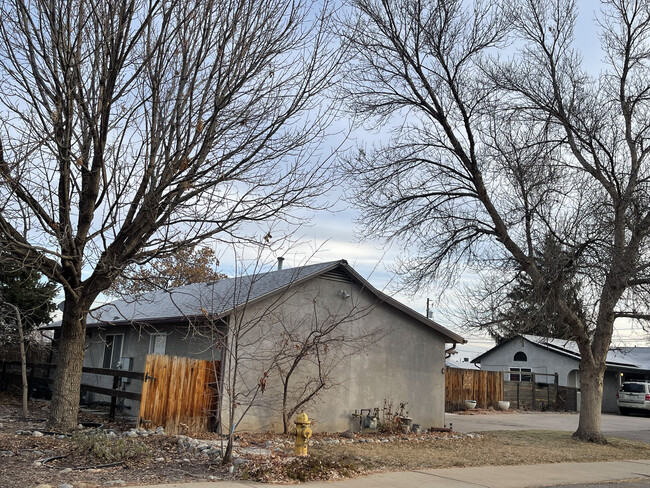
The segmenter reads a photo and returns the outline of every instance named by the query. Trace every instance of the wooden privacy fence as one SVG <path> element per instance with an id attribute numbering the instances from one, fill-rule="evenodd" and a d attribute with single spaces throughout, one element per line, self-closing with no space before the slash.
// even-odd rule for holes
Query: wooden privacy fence
<path id="1" fill-rule="evenodd" d="M 511 406 L 518 409 L 533 410 L 559 409 L 564 407 L 559 405 L 558 398 L 558 374 L 544 373 L 526 372 L 524 373 L 510 373 L 510 378 L 521 375 L 521 381 L 504 381 L 504 400 L 511 402 Z"/>
<path id="2" fill-rule="evenodd" d="M 445 377 L 445 410 L 449 412 L 465 409 L 464 400 L 477 400 L 477 408 L 497 408 L 497 403 L 502 400 L 510 402 L 512 408 L 527 410 L 576 410 L 576 388 L 558 387 L 558 375 L 554 373 L 467 370 L 456 368 L 446 368 Z M 515 376 L 519 381 L 509 381 Z"/>
<path id="3" fill-rule="evenodd" d="M 465 409 L 464 400 L 477 400 L 477 408 L 487 408 L 492 407 L 496 408 L 498 401 L 503 400 L 503 374 L 500 372 L 471 370 L 467 370 L 456 368 L 446 368 L 445 373 L 445 410 L 450 412 Z"/>
<path id="4" fill-rule="evenodd" d="M 154 429 L 162 425 L 168 434 L 175 434 L 181 431 L 199 432 L 208 430 L 216 419 L 216 409 L 218 402 L 218 393 L 219 361 L 200 360 L 187 358 L 154 354 L 147 356 L 138 423 L 143 427 Z"/>

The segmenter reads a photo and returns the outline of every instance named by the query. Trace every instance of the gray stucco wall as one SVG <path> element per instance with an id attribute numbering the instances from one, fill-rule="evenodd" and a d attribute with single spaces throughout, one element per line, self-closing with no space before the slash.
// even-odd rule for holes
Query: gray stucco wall
<path id="1" fill-rule="evenodd" d="M 353 419 L 351 415 L 354 410 L 382 407 L 386 399 L 396 406 L 401 402 L 408 403 L 407 409 L 414 422 L 426 427 L 441 427 L 444 423 L 444 357 L 445 343 L 442 335 L 398 310 L 385 304 L 376 305 L 374 296 L 354 284 L 322 278 L 317 278 L 300 287 L 300 292 L 282 299 L 282 316 L 295 318 L 311 310 L 315 301 L 319 316 L 333 315 L 344 316 L 351 313 L 360 315 L 354 321 L 343 326 L 362 334 L 373 333 L 376 342 L 362 352 L 346 357 L 341 357 L 333 375 L 338 387 L 325 393 L 305 409 L 306 413 L 316 421 L 315 428 L 322 431 L 359 430 L 359 419 Z M 277 430 L 281 428 L 280 380 L 271 373 L 268 378 L 266 391 L 258 404 L 237 427 L 243 430 Z M 274 310 L 273 299 L 252 307 L 248 312 L 251 318 L 261 311 Z M 247 382 L 252 382 L 263 373 L 264 365 L 257 370 L 248 372 Z M 272 322 L 259 329 L 260 335 L 273 334 L 274 326 Z M 346 300 L 341 297 L 341 289 L 351 295 Z M 264 348 L 255 343 L 256 348 Z"/>

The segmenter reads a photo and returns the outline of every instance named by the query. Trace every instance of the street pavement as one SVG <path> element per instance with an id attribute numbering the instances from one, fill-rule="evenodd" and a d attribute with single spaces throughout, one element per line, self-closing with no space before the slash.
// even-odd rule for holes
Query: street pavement
<path id="1" fill-rule="evenodd" d="M 498 430 L 538 430 L 575 431 L 578 425 L 578 413 L 558 413 L 534 412 L 536 413 L 472 415 L 445 414 L 445 420 L 447 427 L 451 424 L 454 430 L 465 433 Z M 650 418 L 643 416 L 623 416 L 615 414 L 603 414 L 601 428 L 604 435 L 630 439 L 650 443 Z"/>

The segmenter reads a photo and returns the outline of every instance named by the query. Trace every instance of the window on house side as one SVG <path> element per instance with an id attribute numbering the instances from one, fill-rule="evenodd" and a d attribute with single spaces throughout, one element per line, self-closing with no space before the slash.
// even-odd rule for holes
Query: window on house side
<path id="1" fill-rule="evenodd" d="M 511 370 L 510 377 L 510 381 L 524 382 L 528 382 L 532 381 L 532 375 L 522 374 L 516 374 L 512 372 L 522 373 L 527 372 L 532 372 L 530 368 L 515 368 L 513 367 L 509 369 Z"/>
<path id="2" fill-rule="evenodd" d="M 527 357 L 525 353 L 520 351 L 514 355 L 514 361 L 523 362 L 527 361 Z"/>
<path id="3" fill-rule="evenodd" d="M 166 340 L 167 334 L 151 334 L 150 337 L 149 354 L 165 354 L 166 350 Z"/>
<path id="4" fill-rule="evenodd" d="M 104 347 L 103 368 L 112 369 L 117 369 L 117 365 L 120 360 L 122 353 L 123 335 L 119 334 L 120 335 L 107 335 L 105 339 Z"/>

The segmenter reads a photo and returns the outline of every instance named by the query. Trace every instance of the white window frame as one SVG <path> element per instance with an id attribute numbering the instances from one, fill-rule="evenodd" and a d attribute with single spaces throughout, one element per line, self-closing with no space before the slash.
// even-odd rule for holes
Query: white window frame
<path id="1" fill-rule="evenodd" d="M 532 374 L 527 375 L 523 373 L 532 373 L 531 368 L 511 367 L 510 370 L 510 381 L 523 382 L 532 382 Z"/>
<path id="2" fill-rule="evenodd" d="M 149 350 L 148 354 L 154 354 L 155 340 L 156 337 L 164 337 L 165 341 L 164 346 L 164 350 L 162 354 L 166 354 L 166 340 L 168 335 L 169 334 L 165 332 L 163 333 L 151 333 L 150 335 Z"/>
<path id="3" fill-rule="evenodd" d="M 119 336 L 121 337 L 120 348 L 118 355 L 115 362 L 115 367 L 113 368 L 112 364 L 115 358 L 115 350 L 112 346 L 110 350 L 111 356 L 109 360 L 108 369 L 112 369 L 117 369 L 117 364 L 121 360 L 123 352 L 124 344 L 124 334 L 108 334 L 104 337 L 103 344 L 104 347 L 103 350 L 102 367 L 105 367 L 106 359 L 106 355 L 108 351 L 108 338 L 113 337 L 112 345 L 114 345 L 115 337 Z"/>

